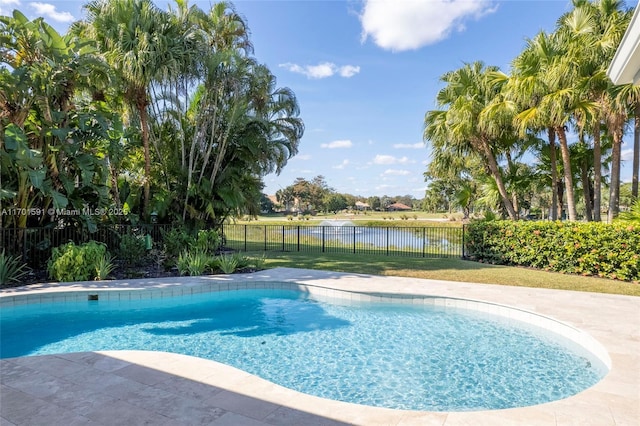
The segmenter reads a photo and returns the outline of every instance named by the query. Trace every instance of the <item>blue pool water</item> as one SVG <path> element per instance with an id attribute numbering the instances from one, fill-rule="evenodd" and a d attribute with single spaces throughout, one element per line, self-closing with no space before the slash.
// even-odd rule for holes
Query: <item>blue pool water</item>
<path id="1" fill-rule="evenodd" d="M 568 397 L 593 385 L 604 376 L 607 368 L 585 350 L 565 347 L 559 339 L 533 327 L 517 327 L 504 323 L 497 317 L 471 311 L 376 303 L 347 304 L 312 300 L 300 292 L 284 290 L 242 290 L 181 297 L 135 301 L 90 301 L 70 303 L 26 305 L 4 308 L 0 314 L 0 357 L 100 350 L 153 350 L 175 352 L 219 361 L 292 389 L 330 399 L 391 408 L 440 411 L 462 411 L 527 406 Z"/>

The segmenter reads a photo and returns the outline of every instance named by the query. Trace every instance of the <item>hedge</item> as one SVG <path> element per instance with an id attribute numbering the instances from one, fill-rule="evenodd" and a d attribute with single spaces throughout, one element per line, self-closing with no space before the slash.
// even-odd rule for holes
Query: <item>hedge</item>
<path id="1" fill-rule="evenodd" d="M 635 282 L 640 282 L 640 226 L 627 223 L 619 223 L 609 224 L 596 222 L 580 223 L 573 222 L 487 221 L 476 221 L 467 225 L 465 235 L 465 255 L 472 260 L 495 264 L 524 266 L 565 273 L 596 276 Z"/>

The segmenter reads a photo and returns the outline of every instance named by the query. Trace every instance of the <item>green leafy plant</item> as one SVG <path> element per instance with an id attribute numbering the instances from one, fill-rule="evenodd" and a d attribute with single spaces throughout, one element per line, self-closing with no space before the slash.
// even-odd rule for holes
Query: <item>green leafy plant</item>
<path id="1" fill-rule="evenodd" d="M 106 245 L 95 241 L 91 241 L 78 246 L 71 242 L 55 248 L 52 250 L 52 254 L 47 264 L 48 273 L 51 278 L 57 281 L 67 282 L 72 281 L 85 281 L 90 280 L 96 277 L 96 267 L 100 259 L 108 255 Z"/>
<path id="2" fill-rule="evenodd" d="M 186 249 L 192 247 L 195 243 L 195 239 L 186 229 L 179 227 L 175 227 L 163 233 L 163 241 L 165 254 L 170 259 L 175 259 Z"/>
<path id="3" fill-rule="evenodd" d="M 110 255 L 105 254 L 97 260 L 95 267 L 95 280 L 102 280 L 107 279 L 108 275 L 115 269 L 115 265 L 113 263 L 113 259 Z"/>
<path id="4" fill-rule="evenodd" d="M 207 230 L 200 230 L 197 235 L 195 242 L 194 248 L 199 251 L 210 255 L 214 255 L 220 247 L 222 239 L 218 231 L 214 229 Z"/>
<path id="5" fill-rule="evenodd" d="M 225 274 L 232 274 L 238 268 L 239 260 L 236 255 L 222 255 L 217 258 L 217 264 L 219 269 Z"/>
<path id="6" fill-rule="evenodd" d="M 205 253 L 197 250 L 184 250 L 179 256 L 177 262 L 177 267 L 180 275 L 196 276 L 204 274 L 210 267 L 211 261 L 211 257 Z"/>
<path id="7" fill-rule="evenodd" d="M 11 283 L 20 283 L 22 278 L 23 278 L 28 274 L 30 270 L 25 263 L 21 262 L 21 256 L 14 256 L 6 255 L 4 249 L 0 254 L 0 285 L 3 285 Z"/>
<path id="8" fill-rule="evenodd" d="M 128 266 L 132 266 L 139 265 L 146 255 L 146 250 L 144 237 L 131 234 L 125 234 L 121 236 L 118 252 L 118 258 L 124 262 Z"/>

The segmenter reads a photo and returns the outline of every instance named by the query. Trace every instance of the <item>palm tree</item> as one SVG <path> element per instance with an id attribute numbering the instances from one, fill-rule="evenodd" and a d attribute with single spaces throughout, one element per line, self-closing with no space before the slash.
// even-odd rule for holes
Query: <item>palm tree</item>
<path id="1" fill-rule="evenodd" d="M 508 215 L 512 220 L 516 220 L 518 216 L 502 178 L 502 172 L 499 166 L 494 152 L 498 146 L 497 142 L 503 135 L 496 134 L 494 130 L 482 126 L 481 113 L 499 93 L 500 88 L 490 82 L 489 75 L 499 70 L 495 67 L 486 67 L 480 61 L 472 64 L 466 64 L 460 69 L 444 74 L 440 79 L 447 85 L 437 93 L 437 105 L 443 109 L 428 111 L 425 116 L 424 140 L 431 142 L 434 150 L 450 150 L 460 155 L 467 155 L 474 152 L 481 156 L 491 176 L 495 180 L 502 203 Z"/>
<path id="2" fill-rule="evenodd" d="M 530 132 L 534 134 L 546 133 L 548 140 L 548 155 L 550 163 L 549 167 L 552 198 L 550 213 L 552 220 L 557 220 L 562 209 L 563 200 L 560 194 L 557 163 L 556 138 L 556 129 L 548 123 L 546 112 L 540 108 L 540 101 L 550 90 L 549 72 L 553 64 L 562 53 L 556 38 L 540 31 L 533 39 L 527 40 L 527 44 L 521 54 L 512 62 L 512 73 L 505 86 L 505 97 L 516 102 L 519 112 L 513 120 L 521 135 Z"/>
<path id="3" fill-rule="evenodd" d="M 611 169 L 610 202 L 608 220 L 611 221 L 617 214 L 619 207 L 620 167 L 623 129 L 629 110 L 623 105 L 630 105 L 633 101 L 633 96 L 629 94 L 618 96 L 619 88 L 614 87 L 606 74 L 606 67 L 610 62 L 629 22 L 631 15 L 629 10 L 623 10 L 622 2 L 618 0 L 599 0 L 592 2 L 585 0 L 573 0 L 574 9 L 559 19 L 559 34 L 563 37 L 568 48 L 568 55 L 577 66 L 577 85 L 586 97 L 595 107 L 591 109 L 590 118 L 594 144 L 594 220 L 600 220 L 601 162 L 601 150 L 600 143 L 601 123 L 609 127 L 609 131 L 613 137 L 613 161 Z"/>
<path id="4" fill-rule="evenodd" d="M 171 21 L 164 12 L 157 8 L 151 0 L 94 0 L 85 6 L 88 15 L 86 21 L 78 23 L 74 30 L 96 40 L 104 56 L 122 81 L 122 92 L 127 102 L 137 113 L 140 123 L 140 129 L 144 155 L 144 179 L 143 216 L 148 216 L 151 197 L 150 193 L 151 173 L 150 129 L 148 108 L 150 104 L 150 86 L 156 80 L 167 75 L 168 69 L 176 64 L 175 55 L 181 44 L 177 43 L 175 28 L 171 28 Z"/>

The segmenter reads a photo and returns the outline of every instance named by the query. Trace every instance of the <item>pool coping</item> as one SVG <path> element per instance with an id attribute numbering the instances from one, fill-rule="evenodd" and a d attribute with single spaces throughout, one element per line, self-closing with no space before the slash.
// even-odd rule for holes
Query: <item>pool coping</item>
<path id="1" fill-rule="evenodd" d="M 287 268 L 276 268 L 250 274 L 50 284 L 0 290 L 0 306 L 7 306 L 27 300 L 31 303 L 41 303 L 71 297 L 86 297 L 88 293 L 104 298 L 121 297 L 123 289 L 131 297 L 164 297 L 180 293 L 197 293 L 215 288 L 232 289 L 246 286 L 250 288 L 269 288 L 269 283 L 296 283 L 307 289 L 322 289 L 321 295 L 336 297 L 344 296 L 344 291 L 360 295 L 357 300 L 375 300 L 383 295 L 392 295 L 405 302 L 412 301 L 411 295 L 432 297 L 436 300 L 470 300 L 530 313 L 555 320 L 591 337 L 606 349 L 612 367 L 606 377 L 594 386 L 574 396 L 561 400 L 529 407 L 500 410 L 463 412 L 433 412 L 397 410 L 363 406 L 319 398 L 293 391 L 219 363 L 190 357 L 187 363 L 184 355 L 141 351 L 107 351 L 98 353 L 125 362 L 148 367 L 202 382 L 202 371 L 207 371 L 205 383 L 313 416 L 319 416 L 328 421 L 367 425 L 424 424 L 456 425 L 469 424 L 559 424 L 636 425 L 640 422 L 640 340 L 640 298 L 631 296 L 443 281 Z M 254 418 L 260 424 L 283 424 L 268 418 Z"/>

